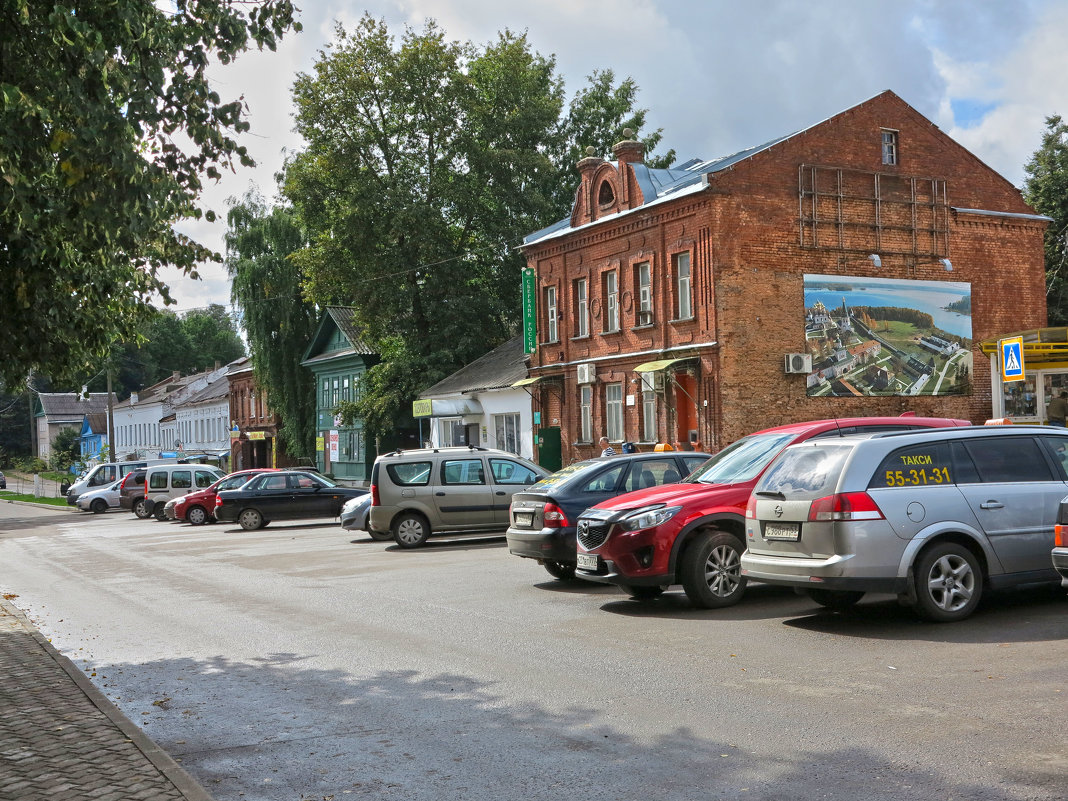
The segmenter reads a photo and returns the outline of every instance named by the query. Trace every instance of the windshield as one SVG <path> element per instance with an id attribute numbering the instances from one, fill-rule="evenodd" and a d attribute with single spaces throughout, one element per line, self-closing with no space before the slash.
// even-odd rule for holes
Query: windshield
<path id="1" fill-rule="evenodd" d="M 728 484 L 748 481 L 754 479 L 781 450 L 796 437 L 796 432 L 777 432 L 751 435 L 737 441 L 721 451 L 700 467 L 685 480 L 690 483 L 719 484 Z"/>
<path id="2" fill-rule="evenodd" d="M 557 487 L 563 482 L 604 464 L 606 460 L 600 459 L 589 459 L 570 464 L 542 479 L 528 488 L 531 491 L 545 490 Z"/>

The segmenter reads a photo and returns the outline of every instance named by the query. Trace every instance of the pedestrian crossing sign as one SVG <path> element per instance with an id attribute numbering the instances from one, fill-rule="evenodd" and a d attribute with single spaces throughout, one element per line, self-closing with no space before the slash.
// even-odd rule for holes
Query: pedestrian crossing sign
<path id="1" fill-rule="evenodd" d="M 1007 339 L 999 340 L 999 346 L 1001 358 L 1002 381 L 1007 382 L 1025 380 L 1022 336 Z"/>

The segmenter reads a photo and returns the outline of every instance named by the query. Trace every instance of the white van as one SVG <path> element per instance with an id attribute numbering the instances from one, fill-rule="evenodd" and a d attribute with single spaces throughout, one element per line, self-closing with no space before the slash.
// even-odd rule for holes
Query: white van
<path id="1" fill-rule="evenodd" d="M 76 505 L 79 496 L 88 491 L 103 488 L 139 468 L 148 467 L 148 461 L 143 461 L 117 462 L 101 463 L 91 468 L 69 488 L 66 497 L 68 505 Z"/>
<path id="2" fill-rule="evenodd" d="M 148 467 L 145 478 L 145 507 L 146 515 L 152 515 L 159 521 L 165 520 L 165 506 L 169 500 L 210 486 L 225 475 L 222 471 L 215 467 L 203 464 L 167 464 Z"/>

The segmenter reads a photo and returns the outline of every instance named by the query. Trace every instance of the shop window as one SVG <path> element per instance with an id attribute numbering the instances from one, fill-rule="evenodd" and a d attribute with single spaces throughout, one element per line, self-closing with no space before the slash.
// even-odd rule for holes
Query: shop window
<path id="1" fill-rule="evenodd" d="M 493 416 L 496 441 L 496 448 L 519 455 L 520 451 L 519 445 L 520 441 L 520 414 L 504 414 Z"/>

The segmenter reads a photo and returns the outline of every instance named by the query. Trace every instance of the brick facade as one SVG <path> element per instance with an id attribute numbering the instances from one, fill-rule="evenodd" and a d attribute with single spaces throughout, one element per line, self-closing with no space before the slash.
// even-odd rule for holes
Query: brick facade
<path id="1" fill-rule="evenodd" d="M 577 164 L 581 180 L 570 220 L 526 238 L 525 253 L 539 283 L 539 347 L 531 362 L 531 375 L 541 377 L 533 398 L 545 429 L 559 428 L 565 462 L 596 453 L 596 439 L 615 425 L 610 418 L 622 398 L 623 441 L 672 443 L 695 435 L 704 449 L 715 450 L 756 429 L 806 419 L 909 412 L 984 421 L 991 411 L 990 365 L 975 343 L 1003 333 L 1046 325 L 1043 244 L 1045 225 L 1011 185 L 894 94 L 889 91 L 805 130 L 731 158 L 672 170 L 673 177 L 692 173 L 699 177 L 662 192 L 643 165 L 639 142 L 617 144 L 614 163 L 590 156 Z M 804 274 L 816 274 L 964 282 L 971 284 L 973 361 L 971 395 L 809 397 L 804 376 L 784 373 L 783 355 L 807 350 L 802 295 Z M 646 434 L 641 376 L 633 368 L 650 360 L 685 359 L 666 368 L 655 393 L 656 436 Z M 578 368 L 589 363 L 594 371 L 588 439 L 584 436 Z M 690 314 L 678 291 L 688 263 L 690 278 Z M 883 136 L 892 136 L 895 164 L 883 164 Z M 546 314 L 556 308 L 556 340 L 546 341 L 551 330 Z M 582 314 L 579 282 L 585 282 L 586 315 Z M 581 316 L 589 323 L 581 335 Z"/>

